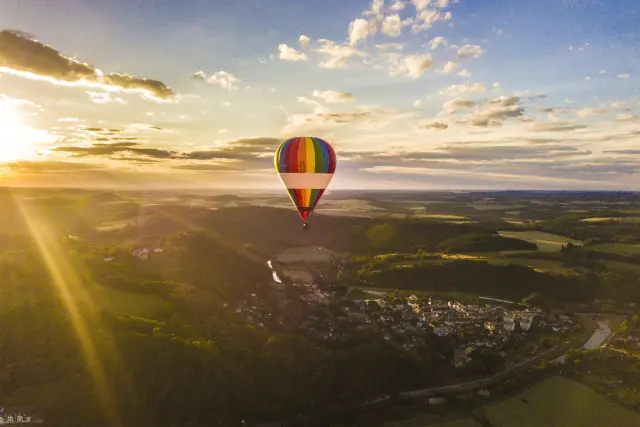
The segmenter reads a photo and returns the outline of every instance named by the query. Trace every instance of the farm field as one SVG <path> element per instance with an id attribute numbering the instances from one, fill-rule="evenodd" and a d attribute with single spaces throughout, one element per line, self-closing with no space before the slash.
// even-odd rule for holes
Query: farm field
<path id="1" fill-rule="evenodd" d="M 572 381 L 556 377 L 542 382 L 520 394 L 488 408 L 484 412 L 486 416 L 494 427 L 540 427 L 557 426 L 570 427 L 574 426 L 589 427 L 613 426 L 620 427 L 637 427 L 640 423 L 640 415 L 608 399 L 585 385 Z"/>
<path id="2" fill-rule="evenodd" d="M 472 418 L 462 418 L 449 421 L 433 424 L 428 424 L 423 427 L 481 427 L 481 425 Z"/>
<path id="3" fill-rule="evenodd" d="M 611 243 L 607 244 L 599 244 L 588 246 L 588 250 L 609 253 L 627 255 L 640 255 L 640 245 L 636 244 L 626 244 Z"/>
<path id="4" fill-rule="evenodd" d="M 524 231 L 520 232 L 514 231 L 499 231 L 499 234 L 504 237 L 509 237 L 516 238 L 537 244 L 539 251 L 546 252 L 556 252 L 560 251 L 562 246 L 570 242 L 577 245 L 583 244 L 581 241 L 550 233 L 534 231 Z"/>

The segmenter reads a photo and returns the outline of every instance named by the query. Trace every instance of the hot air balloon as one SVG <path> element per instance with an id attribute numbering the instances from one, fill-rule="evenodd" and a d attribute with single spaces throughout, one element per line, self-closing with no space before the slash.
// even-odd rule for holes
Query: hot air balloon
<path id="1" fill-rule="evenodd" d="M 296 137 L 284 141 L 276 151 L 274 161 L 276 170 L 303 222 L 303 230 L 308 230 L 307 217 L 314 209 L 330 182 L 336 169 L 336 155 L 330 144 L 320 138 L 312 137 Z"/>

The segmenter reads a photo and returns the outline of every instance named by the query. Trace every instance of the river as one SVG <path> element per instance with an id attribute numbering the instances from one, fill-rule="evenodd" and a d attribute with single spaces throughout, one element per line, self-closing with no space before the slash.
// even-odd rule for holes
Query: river
<path id="1" fill-rule="evenodd" d="M 282 282 L 276 271 L 273 269 L 272 262 L 273 261 L 269 260 L 268 259 L 267 264 L 272 271 L 273 278 L 275 282 L 281 284 Z"/>

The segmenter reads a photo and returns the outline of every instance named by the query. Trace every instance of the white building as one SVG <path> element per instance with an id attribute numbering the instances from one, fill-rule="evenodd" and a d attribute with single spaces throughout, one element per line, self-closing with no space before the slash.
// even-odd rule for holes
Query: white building
<path id="1" fill-rule="evenodd" d="M 503 317 L 504 325 L 504 329 L 507 331 L 511 332 L 515 331 L 515 316 L 512 314 L 507 314 Z"/>
<path id="2" fill-rule="evenodd" d="M 520 316 L 520 326 L 523 331 L 528 331 L 531 327 L 533 323 L 534 315 L 534 313 L 527 312 L 523 312 Z"/>

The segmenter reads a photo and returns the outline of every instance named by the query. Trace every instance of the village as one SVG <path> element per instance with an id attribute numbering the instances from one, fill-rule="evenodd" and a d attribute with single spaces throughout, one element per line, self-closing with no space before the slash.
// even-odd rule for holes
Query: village
<path id="1" fill-rule="evenodd" d="M 308 335 L 321 339 L 336 339 L 343 335 L 369 329 L 376 330 L 383 334 L 385 339 L 394 341 L 408 349 L 426 342 L 430 334 L 456 344 L 451 356 L 455 367 L 461 367 L 471 361 L 474 350 L 483 351 L 487 350 L 500 355 L 508 365 L 550 348 L 563 342 L 582 328 L 582 324 L 567 314 L 546 312 L 538 307 L 484 297 L 464 302 L 453 299 L 431 295 L 395 292 L 391 293 L 369 290 L 370 299 L 353 297 L 354 293 L 345 287 L 338 285 L 328 286 L 313 280 L 305 283 L 289 283 L 285 285 L 274 271 L 274 283 L 258 292 L 247 295 L 246 300 L 233 309 L 237 315 L 245 316 L 247 324 L 259 327 L 284 325 L 289 322 Z"/>

